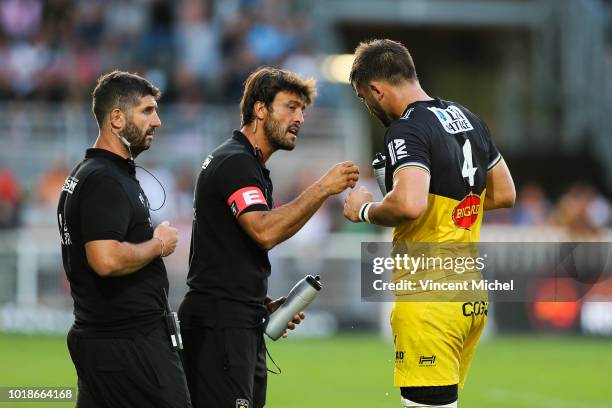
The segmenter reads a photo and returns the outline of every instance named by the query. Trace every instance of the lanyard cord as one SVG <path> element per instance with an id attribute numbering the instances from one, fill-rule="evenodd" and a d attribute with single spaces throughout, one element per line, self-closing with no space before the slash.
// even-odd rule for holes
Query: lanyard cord
<path id="1" fill-rule="evenodd" d="M 270 373 L 278 375 L 282 373 L 281 369 L 276 363 L 272 357 L 266 345 L 265 337 L 264 339 L 262 335 L 262 340 L 264 348 L 268 357 L 272 363 L 276 368 L 276 370 L 272 370 L 266 367 L 267 371 Z"/>
<path id="2" fill-rule="evenodd" d="M 154 208 L 151 208 L 150 204 L 147 199 L 147 203 L 150 211 L 157 211 L 161 209 L 164 205 L 166 201 L 166 192 L 162 184 L 157 178 L 157 177 L 145 168 L 139 165 L 135 164 L 135 167 L 140 168 L 146 172 L 150 175 L 157 181 L 161 188 L 164 196 L 162 204 L 157 208 L 153 209 Z"/>
<path id="3" fill-rule="evenodd" d="M 276 368 L 276 370 L 272 370 L 266 367 L 266 370 L 270 373 L 278 375 L 282 373 L 281 369 L 274 360 L 271 355 L 268 349 L 266 344 L 264 330 L 265 332 L 265 322 L 262 322 L 262 325 L 260 326 L 262 331 L 262 335 L 261 340 L 263 344 L 263 346 L 267 356 L 274 365 Z"/>

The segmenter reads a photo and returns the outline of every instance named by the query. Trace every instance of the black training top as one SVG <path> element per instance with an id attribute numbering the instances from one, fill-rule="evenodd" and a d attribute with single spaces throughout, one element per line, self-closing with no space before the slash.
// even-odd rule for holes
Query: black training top
<path id="1" fill-rule="evenodd" d="M 106 150 L 93 148 L 87 150 L 84 160 L 75 167 L 63 185 L 58 208 L 58 218 L 61 240 L 63 263 L 69 281 L 74 302 L 75 329 L 118 329 L 138 327 L 159 320 L 163 314 L 165 303 L 164 290 L 168 291 L 168 281 L 165 267 L 161 258 L 156 259 L 140 270 L 122 277 L 101 277 L 88 265 L 84 244 L 96 240 L 113 240 L 132 243 L 140 243 L 151 239 L 153 234 L 147 198 L 135 176 L 134 163 Z"/>
<path id="2" fill-rule="evenodd" d="M 239 225 L 238 216 L 251 211 L 267 211 L 273 207 L 271 182 L 268 170 L 260 163 L 252 146 L 244 134 L 236 130 L 232 137 L 212 152 L 203 163 L 195 189 L 189 274 L 187 280 L 190 291 L 182 307 L 183 311 L 198 317 L 190 324 L 242 326 L 254 326 L 260 323 L 265 314 L 265 303 L 270 266 L 267 251 L 259 246 Z"/>

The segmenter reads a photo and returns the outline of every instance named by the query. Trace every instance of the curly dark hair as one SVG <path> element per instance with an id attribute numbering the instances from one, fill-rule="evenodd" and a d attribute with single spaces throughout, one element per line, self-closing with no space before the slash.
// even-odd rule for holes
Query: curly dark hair
<path id="1" fill-rule="evenodd" d="M 256 102 L 263 102 L 266 107 L 270 107 L 277 93 L 283 91 L 294 93 L 302 97 L 306 105 L 310 105 L 316 95 L 316 81 L 312 79 L 303 80 L 294 73 L 289 71 L 270 67 L 260 67 L 249 76 L 245 81 L 243 94 L 240 104 L 242 121 L 240 125 L 245 126 L 254 120 L 254 106 Z"/>

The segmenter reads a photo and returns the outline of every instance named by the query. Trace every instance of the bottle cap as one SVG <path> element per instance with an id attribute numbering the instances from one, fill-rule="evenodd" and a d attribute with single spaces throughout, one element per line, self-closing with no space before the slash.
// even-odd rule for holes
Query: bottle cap
<path id="1" fill-rule="evenodd" d="M 385 167 L 386 158 L 380 153 L 376 153 L 375 157 L 372 163 L 373 168 L 376 169 L 380 169 Z"/>
<path id="2" fill-rule="evenodd" d="M 320 282 L 320 277 L 321 276 L 317 275 L 313 277 L 312 275 L 307 275 L 306 280 L 310 285 L 318 291 L 320 291 L 322 287 L 322 285 Z"/>

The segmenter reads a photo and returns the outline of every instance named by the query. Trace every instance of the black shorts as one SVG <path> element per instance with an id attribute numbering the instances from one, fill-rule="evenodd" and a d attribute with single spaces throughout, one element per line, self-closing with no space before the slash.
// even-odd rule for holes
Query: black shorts
<path id="1" fill-rule="evenodd" d="M 183 327 L 182 332 L 184 345 L 183 360 L 188 384 L 194 408 L 260 408 L 265 406 L 267 379 L 266 354 L 262 328 L 211 328 L 193 327 Z"/>
<path id="2" fill-rule="evenodd" d="M 161 323 L 146 329 L 104 334 L 86 333 L 71 329 L 67 337 L 68 348 L 77 372 L 79 393 L 77 403 L 78 408 L 150 407 L 171 408 L 191 408 L 191 404 L 184 373 L 178 353 L 172 350 L 167 328 Z"/>

